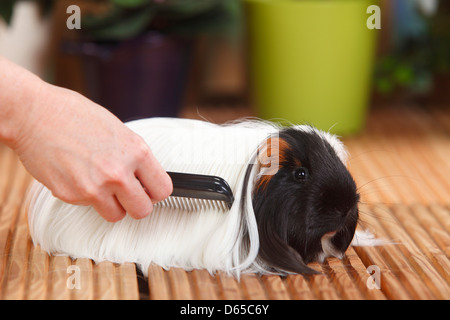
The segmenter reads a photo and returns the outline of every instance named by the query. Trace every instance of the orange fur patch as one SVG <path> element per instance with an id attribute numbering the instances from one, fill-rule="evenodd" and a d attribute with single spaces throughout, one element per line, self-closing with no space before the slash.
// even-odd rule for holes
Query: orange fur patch
<path id="1" fill-rule="evenodd" d="M 286 157 L 287 152 L 290 148 L 289 144 L 284 140 L 280 138 L 276 137 L 277 138 L 268 138 L 265 143 L 258 151 L 258 162 L 260 169 L 261 177 L 257 184 L 257 189 L 261 188 L 264 190 L 272 177 L 277 173 L 281 164 L 287 160 Z M 300 161 L 296 160 L 295 165 L 301 166 Z"/>

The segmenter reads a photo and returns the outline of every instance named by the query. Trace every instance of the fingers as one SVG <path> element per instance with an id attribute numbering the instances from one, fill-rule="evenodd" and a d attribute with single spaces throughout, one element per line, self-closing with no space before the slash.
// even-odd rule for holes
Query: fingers
<path id="1" fill-rule="evenodd" d="M 95 196 L 90 198 L 95 200 L 93 205 L 97 212 L 108 221 L 115 222 L 120 220 L 127 214 L 136 219 L 140 219 L 145 217 L 153 211 L 153 204 L 163 200 L 169 196 L 172 192 L 173 188 L 171 179 L 166 172 L 153 156 L 150 152 L 150 155 L 143 160 L 138 170 L 134 174 L 126 173 L 121 170 L 109 170 L 110 175 L 108 185 L 104 190 L 109 190 L 108 195 L 100 197 L 98 192 Z"/>
<path id="2" fill-rule="evenodd" d="M 169 176 L 159 163 L 154 156 L 150 153 L 148 157 L 142 161 L 140 166 L 136 172 L 136 176 L 145 188 L 148 194 L 154 203 L 161 201 L 165 199 L 170 196 L 173 190 L 172 182 Z"/>
<path id="3" fill-rule="evenodd" d="M 132 176 L 126 185 L 115 193 L 120 203 L 129 215 L 135 219 L 139 219 L 143 218 L 152 212 L 153 208 L 153 204 L 166 199 L 172 192 L 173 188 L 171 179 L 163 168 L 153 155 L 147 145 L 145 145 L 139 163 L 134 176 Z"/>
<path id="4" fill-rule="evenodd" d="M 152 212 L 153 208 L 152 201 L 138 180 L 133 176 L 111 187 L 112 194 L 108 196 L 98 197 L 92 204 L 95 210 L 106 220 L 110 222 L 116 222 L 124 218 L 126 214 L 129 214 L 132 218 L 137 219 L 143 218 Z"/>
<path id="5" fill-rule="evenodd" d="M 101 157 L 100 165 L 96 164 L 98 169 L 95 176 L 94 183 L 90 182 L 81 183 L 84 196 L 84 202 L 90 203 L 102 217 L 108 221 L 115 222 L 120 220 L 127 214 L 136 219 L 140 219 L 149 215 L 153 210 L 153 204 L 163 200 L 169 196 L 172 192 L 173 188 L 171 179 L 152 153 L 149 147 L 139 139 L 133 144 L 134 148 L 133 152 L 125 153 L 133 160 L 127 159 L 128 165 L 123 165 L 124 162 L 122 158 L 105 161 L 106 157 Z"/>
<path id="6" fill-rule="evenodd" d="M 107 221 L 115 222 L 123 218 L 127 212 L 133 219 L 141 219 L 145 217 L 153 211 L 153 203 L 161 201 L 168 197 L 172 192 L 172 183 L 169 177 L 165 171 L 159 171 L 152 169 L 149 175 L 141 174 L 140 178 L 147 182 L 142 182 L 135 177 L 131 177 L 126 184 L 122 184 L 120 188 L 115 188 L 114 195 L 115 203 L 108 202 L 100 208 L 94 207 Z"/>
<path id="7" fill-rule="evenodd" d="M 110 222 L 116 222 L 120 220 L 125 217 L 126 213 L 125 209 L 124 209 L 115 196 L 111 196 L 106 199 L 102 199 L 102 201 L 97 202 L 93 204 L 94 209 L 106 220 Z"/>
<path id="8" fill-rule="evenodd" d="M 139 219 L 143 218 L 152 212 L 153 208 L 152 200 L 150 198 L 139 181 L 134 176 L 129 179 L 126 185 L 121 188 L 116 190 L 115 194 L 120 204 L 131 217 L 135 219 Z"/>

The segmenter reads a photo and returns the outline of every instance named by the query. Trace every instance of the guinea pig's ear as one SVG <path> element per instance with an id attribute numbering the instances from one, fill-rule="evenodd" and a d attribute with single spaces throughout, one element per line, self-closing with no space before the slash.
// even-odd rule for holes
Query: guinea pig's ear
<path id="1" fill-rule="evenodd" d="M 286 142 L 278 137 L 269 137 L 258 149 L 257 159 L 260 169 L 260 175 L 265 175 L 270 176 L 276 174 L 279 168 L 280 158 L 281 153 L 282 155 L 282 149 L 286 147 Z"/>
<path id="2" fill-rule="evenodd" d="M 259 183 L 258 187 L 265 187 L 270 180 L 278 171 L 281 165 L 286 162 L 290 150 L 290 146 L 287 141 L 281 138 L 277 135 L 275 135 L 265 140 L 264 144 L 263 142 L 258 149 L 257 157 L 257 161 L 259 169 L 258 177 L 259 179 Z"/>

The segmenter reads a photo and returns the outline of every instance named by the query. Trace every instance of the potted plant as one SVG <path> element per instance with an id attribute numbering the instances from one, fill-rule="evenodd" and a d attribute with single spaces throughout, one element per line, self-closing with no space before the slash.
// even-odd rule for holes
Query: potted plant
<path id="1" fill-rule="evenodd" d="M 194 36 L 202 32 L 211 32 L 224 30 L 235 17 L 236 1 L 218 0 L 85 0 L 77 2 L 82 10 L 82 21 L 77 40 L 64 41 L 63 50 L 68 54 L 77 55 L 82 59 L 86 85 L 86 93 L 88 97 L 109 109 L 124 121 L 142 117 L 159 116 L 176 116 L 181 106 Z M 6 21 L 10 21 L 15 0 L 1 1 L 0 14 Z M 34 0 L 47 9 L 56 4 L 58 0 Z"/>
<path id="2" fill-rule="evenodd" d="M 363 127 L 366 114 L 372 75 L 372 68 L 375 52 L 375 42 L 377 30 L 370 30 L 367 26 L 367 7 L 378 2 L 367 0 L 244 0 L 250 51 L 249 60 L 252 94 L 259 116 L 269 119 L 279 118 L 296 123 L 310 123 L 322 129 L 342 134 L 356 133 Z"/>
<path id="3" fill-rule="evenodd" d="M 375 88 L 379 98 L 415 100 L 424 103 L 431 101 L 437 103 L 448 102 L 450 81 L 450 3 L 446 1 L 397 1 L 392 11 L 394 28 L 391 37 L 392 48 L 379 59 L 375 71 Z"/>

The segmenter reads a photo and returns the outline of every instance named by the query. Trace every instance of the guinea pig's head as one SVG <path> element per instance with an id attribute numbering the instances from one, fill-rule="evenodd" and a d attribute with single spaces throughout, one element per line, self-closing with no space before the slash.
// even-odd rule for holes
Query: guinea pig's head
<path id="1" fill-rule="evenodd" d="M 253 193 L 253 204 L 260 238 L 259 261 L 268 268 L 278 272 L 292 272 L 306 274 L 316 273 L 310 268 L 306 264 L 313 261 L 320 261 L 329 256 L 342 257 L 354 235 L 358 219 L 358 207 L 359 197 L 355 182 L 344 164 L 346 155 L 343 144 L 334 136 L 308 126 L 297 126 L 281 130 L 278 135 L 269 138 L 259 150 L 258 156 L 259 172 Z"/>

